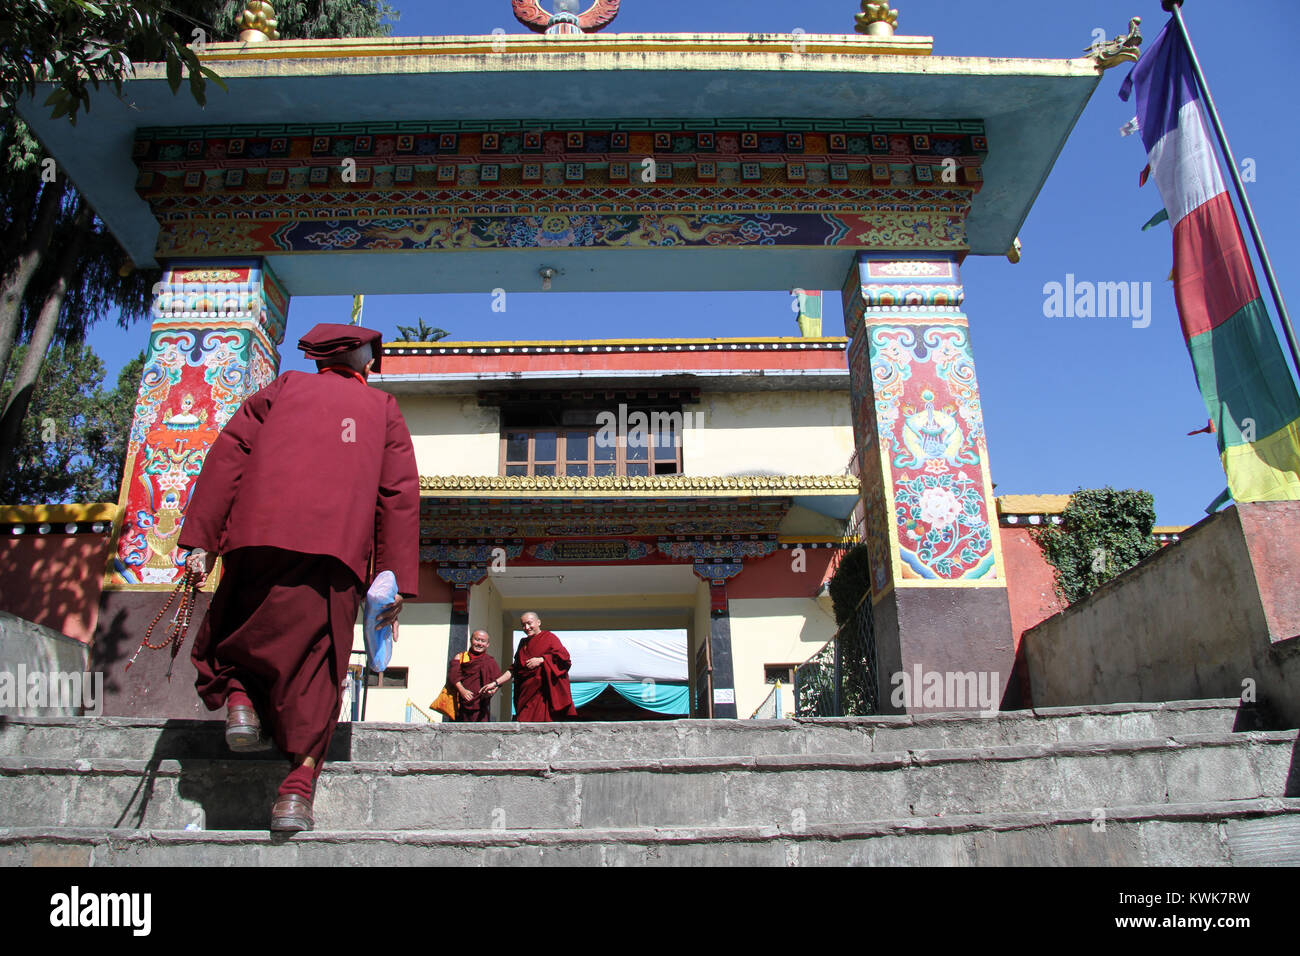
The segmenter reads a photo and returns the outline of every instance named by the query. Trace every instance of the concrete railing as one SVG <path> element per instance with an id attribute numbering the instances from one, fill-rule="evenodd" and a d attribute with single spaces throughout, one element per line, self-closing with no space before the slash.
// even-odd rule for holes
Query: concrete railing
<path id="1" fill-rule="evenodd" d="M 1260 704 L 1281 726 L 1300 727 L 1300 505 L 1300 501 L 1240 504 L 1210 516 L 1188 531 L 1178 543 L 1162 549 L 1084 599 L 1026 632 L 1024 638 L 1034 704 L 1044 706 L 1158 701 L 1232 696 Z"/>

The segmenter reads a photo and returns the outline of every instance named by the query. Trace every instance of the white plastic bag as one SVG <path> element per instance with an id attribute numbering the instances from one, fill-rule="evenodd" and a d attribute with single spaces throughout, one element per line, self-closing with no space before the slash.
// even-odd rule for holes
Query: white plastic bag
<path id="1" fill-rule="evenodd" d="M 398 588 L 395 576 L 391 571 L 386 570 L 377 575 L 367 592 L 365 600 L 363 629 L 369 669 L 376 672 L 383 672 L 389 664 L 392 652 L 392 625 L 380 628 L 376 622 L 381 613 L 394 603 L 398 594 Z"/>

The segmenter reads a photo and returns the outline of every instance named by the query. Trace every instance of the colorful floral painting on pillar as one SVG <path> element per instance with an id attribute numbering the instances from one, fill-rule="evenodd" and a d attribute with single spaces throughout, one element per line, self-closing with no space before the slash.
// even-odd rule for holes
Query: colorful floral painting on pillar
<path id="1" fill-rule="evenodd" d="M 990 519 L 994 512 L 985 433 L 966 316 L 959 309 L 963 296 L 957 261 L 943 256 L 900 259 L 863 253 L 844 286 L 846 329 L 852 340 L 849 351 L 854 420 L 866 514 L 865 542 L 870 550 L 873 596 L 877 600 L 892 587 L 932 584 L 1000 584 L 1004 581 L 999 542 Z"/>
<path id="2" fill-rule="evenodd" d="M 279 362 L 278 346 L 283 339 L 288 298 L 271 273 L 260 264 L 242 263 L 229 266 L 173 266 L 155 287 L 154 322 L 129 440 L 114 548 L 107 571 L 106 587 L 172 587 L 181 573 L 184 557 L 176 548 L 189 496 L 209 448 L 246 396 L 274 380 Z"/>

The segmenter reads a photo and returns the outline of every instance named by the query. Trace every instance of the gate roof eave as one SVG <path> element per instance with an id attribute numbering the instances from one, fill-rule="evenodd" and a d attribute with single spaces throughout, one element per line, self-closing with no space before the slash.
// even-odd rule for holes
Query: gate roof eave
<path id="1" fill-rule="evenodd" d="M 611 34 L 558 44 L 545 37 L 491 36 L 209 44 L 203 59 L 224 77 L 228 92 L 209 84 L 207 108 L 200 108 L 186 92 L 171 94 L 162 64 L 141 64 L 121 99 L 103 87 L 76 125 L 49 118 L 44 87 L 19 104 L 19 112 L 138 264 L 153 265 L 158 223 L 134 188 L 137 174 L 131 155 L 135 130 L 142 127 L 194 127 L 456 120 L 668 117 L 710 119 L 753 117 L 975 119 L 984 121 L 991 148 L 966 228 L 972 254 L 1005 255 L 1102 73 L 1091 59 L 1028 59 L 928 56 L 929 38 L 754 34 L 672 35 Z M 286 281 L 293 295 L 325 291 L 301 287 L 290 273 Z M 316 281 L 303 271 L 302 285 Z"/>

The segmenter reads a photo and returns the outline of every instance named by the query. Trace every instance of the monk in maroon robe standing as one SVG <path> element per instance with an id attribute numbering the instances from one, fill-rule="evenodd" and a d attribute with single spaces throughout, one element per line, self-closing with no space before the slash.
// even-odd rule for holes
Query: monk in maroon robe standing
<path id="1" fill-rule="evenodd" d="M 571 695 L 569 675 L 572 660 L 567 650 L 554 633 L 542 629 L 540 620 L 536 612 L 528 612 L 521 616 L 521 625 L 527 635 L 518 647 L 510 672 L 515 681 L 515 698 L 516 720 L 523 722 L 544 722 L 564 720 L 578 716 Z"/>
<path id="2" fill-rule="evenodd" d="M 449 665 L 447 685 L 458 697 L 457 722 L 486 722 L 490 720 L 490 698 L 500 684 L 504 682 L 499 664 L 487 651 L 490 640 L 489 632 L 479 629 L 472 634 L 470 650 L 454 656 Z M 487 693 L 483 693 L 484 688 L 489 686 L 493 689 Z"/>
<path id="3" fill-rule="evenodd" d="M 271 830 L 311 830 L 314 787 L 338 719 L 358 608 L 371 577 L 387 569 L 396 576 L 400 595 L 379 621 L 395 625 L 403 598 L 417 595 L 419 478 L 409 432 L 393 397 L 366 385 L 367 375 L 380 367 L 380 333 L 357 326 L 318 325 L 299 341 L 299 348 L 317 361 L 318 373 L 288 372 L 246 399 L 211 447 L 188 505 L 179 544 L 192 550 L 186 566 L 205 577 L 218 554 L 224 557 L 224 573 L 193 646 L 197 690 L 209 710 L 227 707 L 226 739 L 232 751 L 267 749 L 263 727 L 293 765 L 272 808 Z"/>

